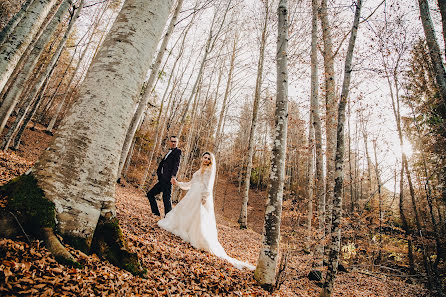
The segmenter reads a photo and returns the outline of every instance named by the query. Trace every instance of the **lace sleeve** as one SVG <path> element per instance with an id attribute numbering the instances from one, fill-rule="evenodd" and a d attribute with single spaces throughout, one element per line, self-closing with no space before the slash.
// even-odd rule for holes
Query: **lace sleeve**
<path id="1" fill-rule="evenodd" d="M 178 185 L 180 189 L 185 190 L 189 190 L 191 187 L 191 181 L 187 182 L 181 182 L 177 181 L 176 185 Z"/>
<path id="2" fill-rule="evenodd" d="M 212 187 L 211 178 L 212 174 L 211 170 L 207 169 L 209 170 L 204 170 L 201 175 L 202 178 L 201 178 L 203 189 L 203 197 L 208 197 L 212 192 Z"/>

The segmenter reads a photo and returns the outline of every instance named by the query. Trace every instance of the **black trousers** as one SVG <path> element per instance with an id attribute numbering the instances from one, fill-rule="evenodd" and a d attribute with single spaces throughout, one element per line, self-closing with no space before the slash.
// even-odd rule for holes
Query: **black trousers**
<path id="1" fill-rule="evenodd" d="M 147 194 L 147 196 L 149 200 L 151 208 L 153 214 L 160 216 L 160 214 L 155 197 L 157 195 L 162 192 L 163 204 L 164 202 L 165 215 L 172 209 L 171 198 L 171 194 L 172 186 L 170 182 L 158 181 L 158 183 L 154 185 L 154 186 Z"/>

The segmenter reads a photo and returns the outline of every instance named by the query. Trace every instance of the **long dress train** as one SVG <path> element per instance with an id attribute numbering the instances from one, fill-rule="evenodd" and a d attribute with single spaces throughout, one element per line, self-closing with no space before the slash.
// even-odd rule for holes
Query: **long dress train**
<path id="1" fill-rule="evenodd" d="M 239 269 L 246 268 L 254 270 L 255 266 L 238 260 L 228 256 L 218 239 L 214 209 L 212 190 L 215 177 L 215 169 L 209 168 L 205 169 L 200 169 L 194 173 L 190 182 L 176 182 L 181 189 L 188 191 L 181 201 L 167 214 L 165 218 L 158 221 L 158 225 L 162 228 L 180 237 L 185 241 L 189 242 L 194 248 L 206 250 L 219 257 L 226 260 Z M 207 202 L 203 205 L 201 201 L 204 196 Z M 215 166 L 215 161 L 212 165 Z"/>

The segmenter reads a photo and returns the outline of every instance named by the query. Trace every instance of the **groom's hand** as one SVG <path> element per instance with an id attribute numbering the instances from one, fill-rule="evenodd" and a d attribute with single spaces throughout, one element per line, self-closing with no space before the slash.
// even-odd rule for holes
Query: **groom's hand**
<path id="1" fill-rule="evenodd" d="M 174 186 L 176 183 L 176 178 L 174 177 L 171 178 L 171 182 Z"/>

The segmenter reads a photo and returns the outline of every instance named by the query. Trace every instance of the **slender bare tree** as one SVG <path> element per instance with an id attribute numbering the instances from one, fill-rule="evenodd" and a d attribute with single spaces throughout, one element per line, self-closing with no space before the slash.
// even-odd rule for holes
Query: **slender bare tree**
<path id="1" fill-rule="evenodd" d="M 319 16 L 321 21 L 321 25 L 323 41 L 323 48 L 322 55 L 324 60 L 325 94 L 326 115 L 325 118 L 326 142 L 326 187 L 325 185 L 326 193 L 326 210 L 325 217 L 326 223 L 325 227 L 327 236 L 330 232 L 331 217 L 334 193 L 335 167 L 336 135 L 336 108 L 337 104 L 336 99 L 336 87 L 335 78 L 334 57 L 334 53 L 333 49 L 331 28 L 328 16 L 327 0 L 321 0 L 321 4 Z"/>
<path id="2" fill-rule="evenodd" d="M 313 265 L 316 269 L 320 269 L 323 265 L 323 261 L 324 247 L 323 240 L 325 236 L 325 210 L 326 206 L 325 187 L 325 179 L 323 167 L 322 132 L 321 122 L 319 109 L 318 90 L 319 86 L 318 81 L 317 32 L 317 18 L 319 7 L 318 0 L 312 0 L 312 24 L 311 55 L 311 117 L 315 135 L 315 141 L 314 145 L 315 153 L 316 172 L 315 176 L 316 180 L 316 194 L 318 206 L 318 239 L 315 248 L 314 262 Z M 312 271 L 320 280 L 322 272 L 319 270 Z"/>
<path id="3" fill-rule="evenodd" d="M 260 50 L 257 71 L 256 85 L 255 90 L 253 108 L 251 124 L 248 142 L 247 160 L 247 164 L 245 177 L 244 182 L 244 188 L 242 204 L 239 220 L 240 228 L 245 229 L 247 228 L 247 214 L 249 195 L 251 172 L 253 164 L 254 144 L 254 139 L 257 123 L 258 112 L 260 99 L 260 94 L 262 85 L 263 73 L 265 50 L 266 43 L 267 39 L 267 28 L 269 13 L 269 5 L 268 0 L 264 2 L 265 9 L 265 13 L 263 27 L 261 35 L 260 46 Z"/>
<path id="4" fill-rule="evenodd" d="M 343 170 L 344 152 L 345 148 L 344 139 L 345 109 L 349 94 L 352 68 L 352 63 L 358 28 L 359 24 L 362 0 L 357 0 L 353 24 L 346 55 L 344 74 L 344 78 L 342 87 L 341 96 L 338 108 L 337 140 L 335 166 L 336 170 L 335 177 L 335 182 L 331 231 L 331 243 L 329 247 L 329 255 L 327 272 L 323 286 L 323 289 L 320 295 L 322 297 L 329 297 L 332 293 L 334 281 L 337 273 L 341 241 L 342 198 L 343 178 L 344 174 Z"/>
<path id="5" fill-rule="evenodd" d="M 287 56 L 288 48 L 288 4 L 286 0 L 280 0 L 278 7 L 278 35 L 276 56 L 277 70 L 277 91 L 275 115 L 275 129 L 271 163 L 270 184 L 266 206 L 264 228 L 263 226 L 262 247 L 259 256 L 254 276 L 257 281 L 265 288 L 270 289 L 274 288 L 276 277 L 276 270 L 278 262 L 280 239 L 280 230 L 285 167 L 287 140 L 288 106 L 288 61 Z"/>

